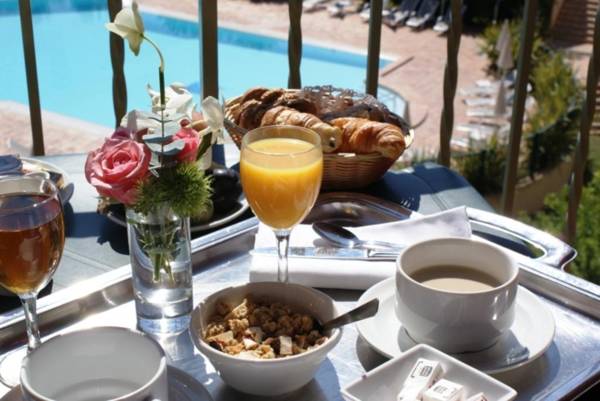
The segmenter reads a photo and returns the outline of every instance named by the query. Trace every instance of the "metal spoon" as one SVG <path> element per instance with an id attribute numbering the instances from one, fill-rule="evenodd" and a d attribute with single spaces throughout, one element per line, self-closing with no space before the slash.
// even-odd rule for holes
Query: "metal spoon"
<path id="1" fill-rule="evenodd" d="M 383 241 L 367 240 L 362 240 L 357 237 L 351 232 L 343 227 L 335 224 L 324 222 L 317 222 L 312 224 L 313 230 L 323 238 L 336 245 L 347 248 L 360 248 L 372 250 L 379 250 L 383 249 L 398 252 L 403 249 L 403 245 Z"/>
<path id="2" fill-rule="evenodd" d="M 379 300 L 376 298 L 368 302 L 325 323 L 320 327 L 325 331 L 340 327 L 345 325 L 351 323 L 365 319 L 373 316 L 377 313 L 379 306 Z"/>

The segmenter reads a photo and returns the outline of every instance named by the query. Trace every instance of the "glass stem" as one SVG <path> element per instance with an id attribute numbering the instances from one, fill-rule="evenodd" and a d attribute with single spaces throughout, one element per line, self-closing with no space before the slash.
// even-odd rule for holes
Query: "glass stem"
<path id="1" fill-rule="evenodd" d="M 283 230 L 281 231 L 275 231 L 275 235 L 277 239 L 278 261 L 278 275 L 277 273 L 278 282 L 285 283 L 289 283 L 288 266 L 288 254 L 290 230 Z"/>
<path id="2" fill-rule="evenodd" d="M 23 306 L 25 316 L 26 324 L 26 328 L 28 340 L 28 352 L 30 352 L 36 348 L 41 344 L 39 331 L 38 324 L 38 320 L 36 308 L 36 295 L 27 295 L 19 297 Z"/>

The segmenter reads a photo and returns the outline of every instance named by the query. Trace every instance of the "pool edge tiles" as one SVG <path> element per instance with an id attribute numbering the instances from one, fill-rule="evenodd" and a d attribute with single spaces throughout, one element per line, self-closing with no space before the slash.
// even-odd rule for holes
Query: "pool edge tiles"
<path id="1" fill-rule="evenodd" d="M 218 30 L 218 43 L 233 45 L 281 54 L 288 54 L 287 40 L 261 33 L 257 33 L 232 27 L 220 26 Z M 142 11 L 145 27 L 148 31 L 186 38 L 199 38 L 199 25 L 190 19 L 185 19 L 178 16 L 160 14 L 158 10 Z M 302 50 L 302 57 L 312 59 L 365 68 L 367 60 L 366 54 L 333 48 L 333 44 L 322 45 L 307 43 L 303 43 Z M 393 62 L 393 59 L 380 57 L 379 68 L 383 68 Z"/>

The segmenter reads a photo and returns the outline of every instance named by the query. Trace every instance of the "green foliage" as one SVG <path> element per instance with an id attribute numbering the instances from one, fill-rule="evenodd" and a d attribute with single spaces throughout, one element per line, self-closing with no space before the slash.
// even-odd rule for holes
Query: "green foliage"
<path id="1" fill-rule="evenodd" d="M 592 179 L 587 186 L 583 188 L 581 201 L 577 216 L 577 234 L 574 246 L 578 253 L 577 257 L 570 267 L 570 272 L 594 283 L 600 284 L 600 171 L 596 171 Z M 546 197 L 544 210 L 531 216 L 521 216 L 524 221 L 541 229 L 559 236 L 564 230 L 568 206 L 568 188 L 564 188 L 559 194 L 551 194 Z"/>
<path id="2" fill-rule="evenodd" d="M 529 168 L 530 174 L 552 168 L 560 163 L 566 156 L 571 154 L 575 145 L 579 128 L 580 116 L 580 111 L 578 107 L 582 99 L 581 89 L 575 78 L 572 68 L 564 59 L 562 53 L 556 52 L 543 55 L 534 67 L 532 72 L 533 94 L 537 104 L 536 111 L 528 116 L 528 126 L 526 131 L 532 133 L 526 140 L 529 156 Z"/>
<path id="3" fill-rule="evenodd" d="M 499 193 L 502 189 L 503 177 L 506 164 L 507 152 L 507 148 L 506 144 L 501 142 L 496 135 L 493 135 L 482 151 L 470 153 L 458 156 L 455 159 L 456 167 L 464 177 L 468 180 L 470 184 L 482 194 Z"/>
<path id="4" fill-rule="evenodd" d="M 167 204 L 178 214 L 182 216 L 191 216 L 208 207 L 211 193 L 210 177 L 204 175 L 203 171 L 199 170 L 194 163 L 181 163 L 173 167 L 167 167 L 163 168 L 158 171 L 159 177 L 152 176 L 140 184 L 138 189 L 139 193 L 138 199 L 135 205 L 135 212 L 147 214 L 155 211 L 163 205 Z"/>
<path id="5" fill-rule="evenodd" d="M 556 52 L 552 53 L 547 53 L 539 57 L 533 68 L 532 73 L 531 80 L 533 84 L 533 95 L 537 103 L 537 108 L 535 113 L 529 117 L 530 132 L 534 132 L 556 122 L 558 118 L 562 116 L 581 99 L 581 88 L 577 82 L 573 71 L 571 67 L 565 60 L 561 52 Z"/>
<path id="6" fill-rule="evenodd" d="M 495 48 L 499 36 L 503 25 L 499 23 L 497 24 L 491 24 L 483 31 L 479 45 L 480 51 L 485 54 L 490 62 L 488 69 L 491 71 L 496 71 L 496 62 L 499 56 L 499 52 Z M 521 19 L 509 21 L 509 29 L 511 34 L 511 38 L 513 59 L 517 62 L 520 42 Z M 535 32 L 534 39 L 532 46 L 532 65 L 537 65 L 538 62 L 548 50 L 538 32 Z"/>

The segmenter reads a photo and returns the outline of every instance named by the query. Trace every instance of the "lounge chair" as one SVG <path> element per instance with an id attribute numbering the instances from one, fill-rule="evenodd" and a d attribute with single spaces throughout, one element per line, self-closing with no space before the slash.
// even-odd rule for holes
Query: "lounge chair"
<path id="1" fill-rule="evenodd" d="M 449 30 L 449 26 L 451 15 L 450 0 L 442 0 L 440 7 L 440 12 L 433 27 L 433 30 L 441 34 L 445 33 Z"/>
<path id="2" fill-rule="evenodd" d="M 329 0 L 304 0 L 303 3 L 303 12 L 309 13 L 325 9 L 326 7 L 325 3 L 329 2 L 327 1 Z"/>
<path id="3" fill-rule="evenodd" d="M 403 24 L 410 18 L 415 15 L 420 4 L 422 0 L 404 0 L 400 5 L 398 10 L 395 16 L 395 18 L 397 25 Z"/>
<path id="4" fill-rule="evenodd" d="M 423 0 L 420 4 L 418 9 L 415 15 L 408 19 L 406 25 L 414 29 L 421 29 L 431 22 L 432 22 L 436 15 L 440 5 L 439 0 Z"/>
<path id="5" fill-rule="evenodd" d="M 341 1 L 337 1 L 333 4 L 326 8 L 330 16 L 336 18 L 343 18 L 349 11 L 347 10 L 351 9 L 352 5 L 352 1 L 347 0 L 343 0 Z"/>

